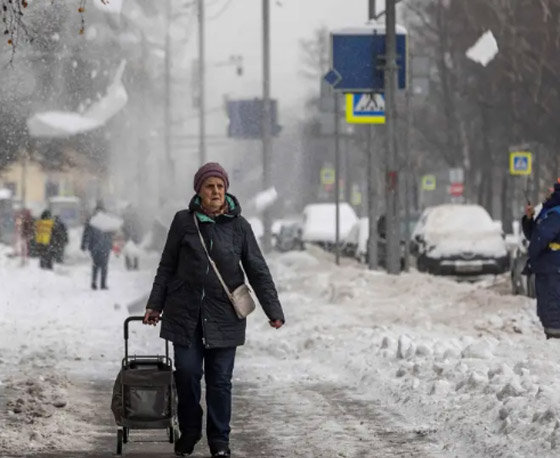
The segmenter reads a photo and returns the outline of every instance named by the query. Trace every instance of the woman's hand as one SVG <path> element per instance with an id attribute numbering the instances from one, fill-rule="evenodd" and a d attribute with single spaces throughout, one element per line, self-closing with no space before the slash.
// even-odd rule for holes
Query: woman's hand
<path id="1" fill-rule="evenodd" d="M 151 325 L 155 326 L 159 322 L 161 314 L 161 312 L 157 310 L 151 309 L 146 309 L 146 312 L 143 320 L 143 324 L 147 325 Z"/>
<path id="2" fill-rule="evenodd" d="M 528 204 L 525 209 L 525 214 L 529 219 L 533 219 L 534 215 L 535 215 L 535 211 L 534 207 L 530 204 Z"/>
<path id="3" fill-rule="evenodd" d="M 272 320 L 270 321 L 269 322 L 270 326 L 276 329 L 277 329 L 281 328 L 284 324 L 284 322 L 280 320 Z"/>

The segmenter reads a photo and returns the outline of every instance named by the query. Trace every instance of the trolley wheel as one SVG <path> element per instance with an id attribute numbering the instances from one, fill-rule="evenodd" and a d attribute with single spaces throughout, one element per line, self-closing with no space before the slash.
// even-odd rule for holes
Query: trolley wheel
<path id="1" fill-rule="evenodd" d="M 117 443 L 116 454 L 118 455 L 122 455 L 123 444 L 123 440 L 124 434 L 122 429 L 119 429 L 117 432 Z"/>
<path id="2" fill-rule="evenodd" d="M 126 444 L 129 442 L 129 431 L 130 431 L 128 427 L 123 427 L 123 443 Z"/>

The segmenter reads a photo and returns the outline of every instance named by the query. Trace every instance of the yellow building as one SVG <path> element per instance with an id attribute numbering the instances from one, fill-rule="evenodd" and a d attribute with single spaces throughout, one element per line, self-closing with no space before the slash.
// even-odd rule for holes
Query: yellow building
<path id="1" fill-rule="evenodd" d="M 0 171 L 0 188 L 6 188 L 11 189 L 15 202 L 22 202 L 25 194 L 25 206 L 35 213 L 39 213 L 46 208 L 47 198 L 53 196 L 78 196 L 84 201 L 93 194 L 97 193 L 101 184 L 99 178 L 85 171 L 75 168 L 68 168 L 62 171 L 52 171 L 44 170 L 40 164 L 29 160 L 25 165 L 21 162 L 14 163 Z"/>

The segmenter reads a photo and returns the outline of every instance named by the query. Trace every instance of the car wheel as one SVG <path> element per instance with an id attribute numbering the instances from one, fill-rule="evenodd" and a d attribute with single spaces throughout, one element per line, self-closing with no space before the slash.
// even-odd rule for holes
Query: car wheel
<path id="1" fill-rule="evenodd" d="M 429 270 L 428 269 L 427 263 L 425 257 L 426 256 L 420 255 L 417 260 L 417 268 L 419 272 L 425 273 Z"/>

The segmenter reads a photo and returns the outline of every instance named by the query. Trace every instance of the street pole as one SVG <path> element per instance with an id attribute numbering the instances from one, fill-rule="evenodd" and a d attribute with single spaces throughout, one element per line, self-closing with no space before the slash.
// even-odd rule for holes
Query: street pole
<path id="1" fill-rule="evenodd" d="M 373 126 L 367 125 L 367 169 L 368 209 L 369 229 L 367 249 L 368 263 L 369 270 L 378 270 L 378 243 L 377 220 L 377 201 L 378 197 L 377 192 L 377 183 L 375 154 L 373 146 Z M 375 4 L 376 0 L 369 0 L 369 20 L 375 19 Z"/>
<path id="2" fill-rule="evenodd" d="M 206 161 L 206 140 L 205 107 L 205 21 L 204 0 L 198 0 L 198 26 L 199 38 L 198 43 L 199 47 L 198 52 L 198 68 L 199 90 L 199 165 L 202 166 Z"/>
<path id="3" fill-rule="evenodd" d="M 27 206 L 27 168 L 28 142 L 24 148 L 21 153 L 21 192 L 22 210 L 25 210 Z"/>
<path id="4" fill-rule="evenodd" d="M 270 58 L 270 5 L 269 0 L 262 0 L 263 44 L 263 106 L 262 129 L 262 156 L 263 178 L 263 191 L 268 190 L 272 186 L 271 171 L 271 155 L 272 147 L 271 124 L 271 111 L 270 88 L 271 81 Z M 270 252 L 271 246 L 271 215 L 269 210 L 265 209 L 263 213 L 263 224 L 264 228 L 263 249 Z"/>
<path id="5" fill-rule="evenodd" d="M 378 243 L 377 220 L 377 201 L 378 197 L 377 192 L 377 180 L 375 155 L 373 145 L 373 126 L 366 124 L 367 132 L 367 152 L 368 156 L 367 165 L 368 203 L 369 232 L 367 249 L 368 257 L 368 268 L 371 270 L 378 270 Z"/>
<path id="6" fill-rule="evenodd" d="M 341 167 L 340 152 L 340 133 L 339 98 L 338 93 L 333 92 L 334 98 L 334 130 L 335 152 L 335 248 L 336 264 L 340 266 L 340 178 L 341 176 L 340 171 Z"/>
<path id="7" fill-rule="evenodd" d="M 386 41 L 385 84 L 386 116 L 386 148 L 387 160 L 386 183 L 386 197 L 387 245 L 387 272 L 391 274 L 400 274 L 400 229 L 398 197 L 399 182 L 398 171 L 398 160 L 396 134 L 396 79 L 398 69 L 396 59 L 396 0 L 386 0 Z"/>
<path id="8" fill-rule="evenodd" d="M 411 186 L 412 178 L 410 162 L 410 147 L 411 125 L 411 104 L 412 90 L 411 83 L 407 85 L 405 96 L 405 137 L 404 135 L 405 143 L 404 148 L 405 157 L 404 161 L 405 199 L 405 231 L 404 235 L 405 239 L 405 259 L 404 268 L 407 273 L 410 269 L 410 246 L 411 232 L 410 228 L 411 218 Z M 412 76 L 412 70 L 409 66 L 408 70 Z M 410 64 L 414 59 L 410 58 L 409 61 Z"/>
<path id="9" fill-rule="evenodd" d="M 174 169 L 171 154 L 171 64 L 171 38 L 170 34 L 171 18 L 171 0 L 166 0 L 166 12 L 165 58 L 164 95 L 165 99 L 164 110 L 164 145 L 166 166 L 164 180 L 160 176 L 160 180 L 163 186 L 160 186 L 160 202 L 169 197 L 174 190 Z"/>

